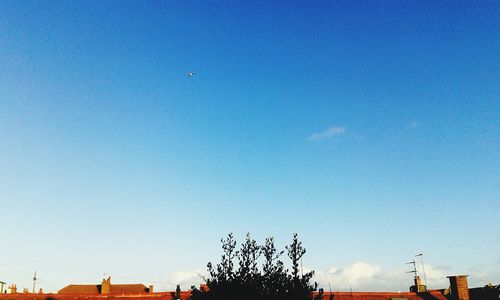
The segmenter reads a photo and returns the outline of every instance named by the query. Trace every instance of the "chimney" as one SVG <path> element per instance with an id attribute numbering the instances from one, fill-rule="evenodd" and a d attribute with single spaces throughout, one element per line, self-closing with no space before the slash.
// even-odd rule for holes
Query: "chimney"
<path id="1" fill-rule="evenodd" d="M 207 284 L 200 284 L 200 291 L 204 292 L 208 292 L 209 290 L 209 289 Z"/>
<path id="2" fill-rule="evenodd" d="M 149 288 L 148 293 L 153 293 L 153 285 L 149 285 Z"/>
<path id="3" fill-rule="evenodd" d="M 106 278 L 108 279 L 104 279 L 102 280 L 101 289 L 101 294 L 110 294 L 110 285 L 111 285 L 110 281 L 110 277 Z"/>
<path id="4" fill-rule="evenodd" d="M 176 290 L 175 297 L 177 300 L 181 299 L 181 290 L 180 285 L 177 285 Z"/>
<path id="5" fill-rule="evenodd" d="M 451 295 L 451 299 L 454 300 L 469 300 L 469 296 L 468 281 L 467 279 L 468 275 L 458 275 L 456 276 L 448 276 L 450 283 Z"/>
<path id="6" fill-rule="evenodd" d="M 420 276 L 417 275 L 415 278 L 415 285 L 417 288 L 417 292 L 425 292 L 427 291 L 427 287 L 424 285 L 422 283 Z"/>
<path id="7" fill-rule="evenodd" d="M 427 291 L 427 287 L 426 286 L 422 284 L 420 276 L 419 277 L 418 275 L 414 277 L 414 285 L 410 286 L 410 292 L 420 293 L 421 292 L 425 292 Z"/>
<path id="8" fill-rule="evenodd" d="M 8 288 L 11 290 L 11 294 L 16 294 L 17 292 L 17 286 L 14 284 L 13 284 Z"/>

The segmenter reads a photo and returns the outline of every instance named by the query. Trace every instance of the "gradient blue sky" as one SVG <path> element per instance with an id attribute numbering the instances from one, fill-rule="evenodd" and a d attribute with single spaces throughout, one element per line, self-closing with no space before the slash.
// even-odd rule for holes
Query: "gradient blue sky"
<path id="1" fill-rule="evenodd" d="M 186 285 L 194 271 L 205 269 L 206 261 L 219 259 L 219 239 L 232 231 L 241 240 L 247 231 L 259 240 L 272 235 L 282 247 L 297 231 L 308 250 L 303 266 L 317 270 L 320 284 L 331 282 L 335 289 L 406 289 L 411 281 L 404 263 L 423 251 L 434 288 L 444 287 L 445 275 L 466 273 L 473 284 L 500 281 L 500 2 L 496 1 L 246 1 L 4 1 L 0 2 L 0 280 L 30 288 L 32 272 L 38 270 L 40 287 L 54 291 L 70 283 L 98 282 L 106 272 L 116 282 L 141 282 L 165 289 L 180 282 Z M 195 71 L 195 77 L 186 77 L 187 71 Z M 386 284 L 372 278 L 386 278 Z"/>

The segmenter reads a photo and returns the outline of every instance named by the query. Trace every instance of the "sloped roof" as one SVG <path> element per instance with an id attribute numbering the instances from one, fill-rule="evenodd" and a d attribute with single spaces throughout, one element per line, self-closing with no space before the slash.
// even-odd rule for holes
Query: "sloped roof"
<path id="1" fill-rule="evenodd" d="M 110 294 L 140 294 L 149 292 L 149 288 L 142 284 L 111 284 L 110 287 Z"/>
<path id="2" fill-rule="evenodd" d="M 58 294 L 75 295 L 95 295 L 99 294 L 101 289 L 101 285 L 76 285 L 72 284 L 65 287 L 58 291 Z"/>
<path id="3" fill-rule="evenodd" d="M 58 294 L 71 295 L 96 295 L 100 294 L 102 285 L 77 285 L 71 284 L 58 291 Z M 142 284 L 110 284 L 110 294 L 143 294 L 149 292 L 149 288 Z"/>

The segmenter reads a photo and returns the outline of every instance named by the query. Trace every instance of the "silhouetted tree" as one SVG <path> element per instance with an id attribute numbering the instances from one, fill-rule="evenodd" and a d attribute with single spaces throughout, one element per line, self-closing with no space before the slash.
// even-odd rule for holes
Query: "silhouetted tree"
<path id="1" fill-rule="evenodd" d="M 293 299 L 304 299 L 304 297 L 309 296 L 311 292 L 315 291 L 317 287 L 317 282 L 312 285 L 309 283 L 314 275 L 314 270 L 302 275 L 301 269 L 299 275 L 299 264 L 303 256 L 306 252 L 306 249 L 302 247 L 302 243 L 298 239 L 298 235 L 295 233 L 293 237 L 293 241 L 290 245 L 286 246 L 288 252 L 288 256 L 291 260 L 292 264 L 292 271 L 289 290 Z"/>
<path id="2" fill-rule="evenodd" d="M 270 238 L 266 238 L 265 243 L 262 247 L 262 252 L 264 259 L 262 270 L 262 293 L 266 298 L 270 298 L 277 297 L 280 293 L 284 293 L 286 290 L 286 276 L 287 270 L 285 270 L 283 262 L 278 258 L 285 252 L 283 251 L 278 252 L 274 245 L 274 240 L 271 236 Z"/>
<path id="3" fill-rule="evenodd" d="M 249 233 L 247 233 L 245 242 L 241 246 L 239 253 L 239 269 L 237 273 L 237 277 L 245 284 L 250 284 L 255 283 L 257 279 L 259 274 L 258 272 L 257 261 L 261 253 L 261 248 L 254 239 L 252 239 Z"/>
<path id="4" fill-rule="evenodd" d="M 264 245 L 259 245 L 248 233 L 240 248 L 236 251 L 236 242 L 231 232 L 226 239 L 221 239 L 223 252 L 220 263 L 214 266 L 210 261 L 207 265 L 210 276 L 206 280 L 209 290 L 205 292 L 193 289 L 193 299 L 208 300 L 287 300 L 311 300 L 311 293 L 317 289 L 317 283 L 311 284 L 310 282 L 314 274 L 314 270 L 305 274 L 300 274 L 299 264 L 302 257 L 306 252 L 298 238 L 298 234 L 294 234 L 292 243 L 286 247 L 292 263 L 292 269 L 291 273 L 284 267 L 284 263 L 279 258 L 285 252 L 276 250 L 273 238 L 266 238 Z M 238 261 L 238 270 L 234 270 L 234 260 Z M 262 256 L 262 271 L 259 270 L 259 260 Z"/>

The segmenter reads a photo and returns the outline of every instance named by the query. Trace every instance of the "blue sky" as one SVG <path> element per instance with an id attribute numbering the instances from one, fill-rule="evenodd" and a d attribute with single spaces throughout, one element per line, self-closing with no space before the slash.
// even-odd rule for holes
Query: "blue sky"
<path id="1" fill-rule="evenodd" d="M 297 232 L 308 250 L 303 265 L 317 271 L 317 280 L 336 289 L 405 290 L 411 281 L 403 263 L 424 252 L 430 287 L 444 288 L 446 275 L 466 273 L 474 285 L 500 281 L 500 163 L 499 106 L 500 86 L 500 3 L 495 1 L 362 1 L 308 1 L 286 2 L 192 1 L 108 2 L 74 1 L 13 1 L 0 3 L 0 188 L 1 220 L 0 280 L 30 288 L 32 272 L 38 270 L 40 287 L 54 291 L 70 283 L 98 282 L 105 272 L 116 282 L 143 282 L 163 289 L 200 280 L 193 272 L 205 270 L 206 261 L 219 259 L 219 239 L 232 231 L 241 239 L 250 231 L 258 241 L 273 235 L 281 247 Z"/>

